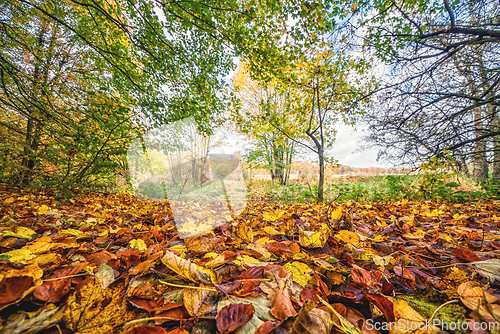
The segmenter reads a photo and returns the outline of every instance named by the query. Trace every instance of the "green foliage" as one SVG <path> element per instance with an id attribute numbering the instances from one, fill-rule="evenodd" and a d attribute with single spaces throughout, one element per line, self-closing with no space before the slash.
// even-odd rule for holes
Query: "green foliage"
<path id="1" fill-rule="evenodd" d="M 457 174 L 449 174 L 443 173 L 438 177 L 432 178 L 423 174 L 412 175 L 358 176 L 334 179 L 327 183 L 325 190 L 325 201 L 345 202 L 349 200 L 359 202 L 391 202 L 403 200 L 421 201 L 426 200 L 436 200 L 454 202 L 463 202 L 478 199 L 497 198 L 500 187 L 500 182 L 491 182 L 478 189 L 474 181 L 461 177 L 463 183 L 467 185 L 464 191 L 459 183 L 453 180 L 457 178 Z M 316 201 L 317 185 L 310 185 L 291 181 L 287 186 L 272 184 L 268 181 L 259 180 L 247 185 L 251 197 L 273 201 L 279 203 L 285 203 L 302 202 L 307 203 Z M 421 191 L 427 189 L 426 193 Z"/>

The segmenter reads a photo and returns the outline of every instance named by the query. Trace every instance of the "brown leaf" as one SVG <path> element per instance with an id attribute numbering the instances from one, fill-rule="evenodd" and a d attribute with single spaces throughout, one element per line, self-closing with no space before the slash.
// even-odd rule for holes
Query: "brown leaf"
<path id="1" fill-rule="evenodd" d="M 278 257 L 280 257 L 283 255 L 289 258 L 293 255 L 293 254 L 289 247 L 283 242 L 275 242 L 271 243 L 266 243 L 266 248 L 271 252 Z"/>
<path id="2" fill-rule="evenodd" d="M 277 321 L 273 322 L 269 320 L 265 322 L 259 327 L 255 333 L 256 334 L 268 334 L 275 330 L 275 329 L 281 325 L 282 321 Z"/>
<path id="3" fill-rule="evenodd" d="M 384 315 L 388 323 L 389 322 L 394 322 L 395 320 L 393 307 L 393 303 L 385 297 L 381 295 L 377 294 L 373 294 L 367 293 L 363 291 L 362 293 L 365 298 L 379 309 Z"/>
<path id="4" fill-rule="evenodd" d="M 324 283 L 316 272 L 317 271 L 313 271 L 313 274 L 316 281 L 316 285 L 318 290 L 321 294 L 322 296 L 326 297 L 330 295 L 330 292 L 328 286 Z"/>
<path id="5" fill-rule="evenodd" d="M 378 283 L 380 282 L 380 278 L 377 279 L 372 271 L 369 271 L 362 268 L 354 264 L 351 271 L 353 281 L 356 282 L 365 284 L 370 286 L 374 286 Z"/>
<path id="6" fill-rule="evenodd" d="M 469 250 L 464 248 L 456 248 L 451 251 L 452 255 L 456 257 L 461 260 L 464 260 L 469 262 L 482 261 L 476 254 Z"/>
<path id="7" fill-rule="evenodd" d="M 460 297 L 460 299 L 465 306 L 470 309 L 479 313 L 482 317 L 488 321 L 495 321 L 494 317 L 500 318 L 500 307 L 498 298 L 492 295 L 480 287 L 472 287 L 470 283 L 466 282 L 461 284 L 457 289 L 457 293 Z"/>
<path id="8" fill-rule="evenodd" d="M 409 269 L 405 268 L 402 264 L 399 264 L 393 267 L 393 269 L 395 274 L 399 276 L 410 280 L 414 282 L 415 282 L 415 278 L 412 274 Z"/>
<path id="9" fill-rule="evenodd" d="M 163 327 L 157 326 L 153 326 L 145 325 L 143 326 L 136 327 L 131 330 L 132 331 L 127 332 L 127 334 L 167 334 L 167 332 Z"/>
<path id="10" fill-rule="evenodd" d="M 255 312 L 253 304 L 247 304 L 239 303 L 237 304 L 232 304 L 228 306 L 225 306 L 218 312 L 216 320 L 216 325 L 219 332 L 223 333 L 227 333 L 232 332 L 246 324 L 253 316 Z"/>
<path id="11" fill-rule="evenodd" d="M 102 263 L 106 263 L 106 265 L 108 261 L 112 259 L 117 259 L 117 256 L 105 250 L 98 252 L 87 257 L 87 261 L 91 264 L 93 264 L 97 267 L 99 267 Z"/>
<path id="12" fill-rule="evenodd" d="M 169 318 L 175 321 L 178 321 L 190 319 L 191 317 L 188 312 L 184 306 L 168 310 L 156 315 L 156 317 L 161 318 Z M 165 319 L 157 319 L 159 320 L 155 320 L 155 324 L 159 325 L 169 320 Z"/>
<path id="13" fill-rule="evenodd" d="M 316 291 L 309 285 L 305 287 L 304 288 L 301 292 L 301 301 L 304 302 L 307 300 L 314 302 L 319 302 L 319 300 Z"/>
<path id="14" fill-rule="evenodd" d="M 264 267 L 260 266 L 255 266 L 257 267 L 252 267 L 246 270 L 237 277 L 240 279 L 263 279 L 264 277 Z"/>
<path id="15" fill-rule="evenodd" d="M 71 266 L 65 267 L 61 269 L 56 270 L 53 274 L 47 277 L 43 284 L 35 288 L 33 295 L 38 299 L 46 302 L 53 303 L 60 301 L 70 290 L 71 286 L 71 277 L 66 277 L 77 274 L 84 269 L 87 264 L 88 263 L 84 262 Z"/>
<path id="16" fill-rule="evenodd" d="M 287 319 L 296 315 L 297 313 L 294 308 L 290 299 L 289 293 L 287 288 L 283 288 L 276 291 L 271 302 L 271 306 L 272 306 L 270 311 L 272 315 L 273 315 L 278 319 L 283 321 Z"/>
<path id="17" fill-rule="evenodd" d="M 327 312 L 321 309 L 317 308 L 311 309 L 313 310 L 308 310 L 308 307 L 304 306 L 299 312 L 292 326 L 290 333 L 293 334 L 329 334 L 332 329 L 332 324 L 328 321 L 331 320 L 331 315 Z"/>
<path id="18" fill-rule="evenodd" d="M 129 270 L 129 274 L 134 275 L 142 275 L 146 273 L 152 268 L 155 266 L 154 260 L 147 260 L 140 263 L 136 266 L 130 269 Z"/>
<path id="19" fill-rule="evenodd" d="M 217 312 L 217 297 L 218 293 L 213 291 L 186 288 L 184 291 L 184 305 L 188 312 L 192 317 L 199 318 L 209 318 L 215 316 Z"/>
<path id="20" fill-rule="evenodd" d="M 33 277 L 25 276 L 20 276 L 18 277 L 14 277 L 4 278 L 0 283 L 0 305 L 7 304 L 17 300 L 23 296 L 24 292 L 30 288 L 33 284 Z"/>
<path id="21" fill-rule="evenodd" d="M 164 311 L 172 309 L 177 308 L 183 305 L 182 303 L 166 303 L 163 297 L 156 300 L 137 298 L 130 298 L 129 301 L 132 305 L 140 309 L 143 309 L 150 313 L 153 312 Z"/>

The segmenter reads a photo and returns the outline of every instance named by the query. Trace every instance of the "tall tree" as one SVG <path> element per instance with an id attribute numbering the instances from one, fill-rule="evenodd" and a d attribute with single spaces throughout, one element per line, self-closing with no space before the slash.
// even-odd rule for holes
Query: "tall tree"
<path id="1" fill-rule="evenodd" d="M 298 111 L 300 107 L 300 99 L 296 91 L 289 87 L 281 87 L 275 82 L 260 83 L 252 79 L 245 63 L 241 61 L 232 80 L 236 95 L 239 101 L 237 107 L 232 110 L 232 119 L 242 133 L 247 134 L 249 138 L 255 140 L 256 149 L 247 155 L 248 161 L 263 164 L 271 173 L 272 180 L 285 185 L 288 181 L 293 157 L 295 152 L 293 141 L 282 133 L 283 131 L 297 139 L 303 136 L 303 130 L 301 125 L 306 121 Z M 269 123 L 270 119 L 275 124 L 279 124 L 281 132 Z"/>
<path id="2" fill-rule="evenodd" d="M 352 36 L 357 36 L 353 41 L 362 40 L 365 48 L 375 53 L 387 66 L 390 72 L 380 78 L 383 82 L 376 92 L 379 102 L 367 118 L 371 129 L 370 139 L 377 146 L 382 147 L 381 153 L 394 161 L 419 164 L 425 160 L 450 150 L 465 170 L 469 161 L 474 160 L 474 173 L 478 179 L 483 180 L 487 177 L 486 159 L 493 146 L 488 139 L 499 136 L 491 121 L 496 118 L 498 99 L 498 86 L 500 82 L 498 57 L 500 34 L 498 27 L 500 10 L 496 1 L 468 1 L 451 3 L 447 0 L 429 2 L 407 1 L 402 3 L 370 1 L 366 2 L 352 1 L 350 13 L 344 12 L 347 22 L 352 23 Z"/>

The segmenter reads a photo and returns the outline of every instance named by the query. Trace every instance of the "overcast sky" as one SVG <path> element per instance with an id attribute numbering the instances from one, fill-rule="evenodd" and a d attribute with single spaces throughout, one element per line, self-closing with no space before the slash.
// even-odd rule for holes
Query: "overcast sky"
<path id="1" fill-rule="evenodd" d="M 359 152 L 359 149 L 363 146 L 365 142 L 362 138 L 366 135 L 358 125 L 358 129 L 342 124 L 336 124 L 337 133 L 336 140 L 332 148 L 328 149 L 327 157 L 332 157 L 337 160 L 341 165 L 348 165 L 352 167 L 392 167 L 392 165 L 382 161 L 377 161 L 378 149 L 367 150 Z M 210 141 L 218 144 L 210 150 L 210 153 L 215 153 L 234 154 L 238 152 L 245 154 L 253 149 L 251 142 L 245 139 L 246 136 L 236 133 L 236 130 L 220 129 L 215 134 Z M 305 151 L 301 154 L 297 154 L 294 160 L 299 161 L 318 161 L 315 155 Z"/>

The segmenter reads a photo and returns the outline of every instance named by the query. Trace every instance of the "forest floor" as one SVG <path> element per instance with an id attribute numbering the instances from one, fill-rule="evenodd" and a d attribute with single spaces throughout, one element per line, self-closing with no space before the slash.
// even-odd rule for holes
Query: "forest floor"
<path id="1" fill-rule="evenodd" d="M 433 333 L 448 328 L 451 332 L 499 333 L 500 307 L 500 201 L 479 201 L 463 203 L 427 202 L 360 203 L 352 201 L 333 203 L 272 204 L 253 200 L 240 215 L 210 231 L 200 229 L 198 234 L 183 239 L 179 237 L 173 215 L 166 201 L 142 201 L 129 194 L 81 193 L 67 202 L 57 202 L 51 192 L 2 186 L 0 190 L 0 333 L 261 333 Z M 198 226 L 194 224 L 190 229 L 195 233 Z"/>

